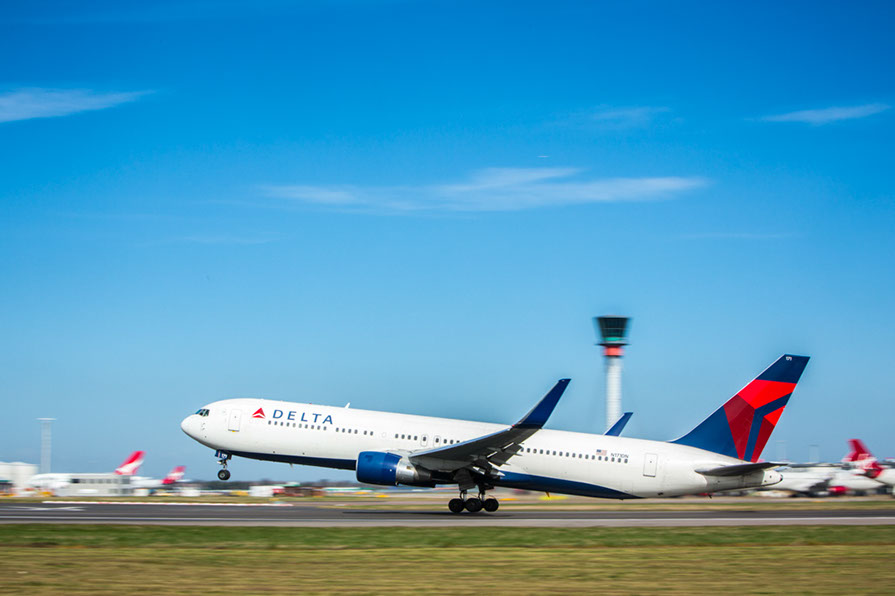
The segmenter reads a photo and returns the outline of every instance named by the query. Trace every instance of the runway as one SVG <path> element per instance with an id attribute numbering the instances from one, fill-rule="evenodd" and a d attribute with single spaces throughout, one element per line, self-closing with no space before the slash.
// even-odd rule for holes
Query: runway
<path id="1" fill-rule="evenodd" d="M 636 527 L 731 526 L 806 525 L 895 525 L 895 509 L 772 510 L 707 510 L 669 511 L 632 510 L 566 511 L 532 510 L 506 508 L 494 513 L 453 514 L 440 507 L 423 507 L 411 509 L 355 509 L 303 504 L 268 506 L 109 503 L 37 503 L 0 505 L 0 523 L 34 523 L 235 526 L 335 527 L 373 527 L 392 526 L 415 527 Z"/>

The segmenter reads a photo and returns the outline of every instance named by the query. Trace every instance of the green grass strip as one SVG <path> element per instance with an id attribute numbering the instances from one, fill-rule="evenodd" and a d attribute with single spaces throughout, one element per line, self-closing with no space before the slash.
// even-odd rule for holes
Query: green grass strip
<path id="1" fill-rule="evenodd" d="M 251 549 L 362 549 L 446 547 L 509 548 L 513 549 L 645 546 L 742 546 L 847 545 L 895 545 L 895 526 L 794 526 L 635 528 L 532 528 L 466 527 L 402 528 L 396 527 L 350 528 L 157 526 L 13 524 L 0 526 L 0 546 L 38 548 L 59 546 L 218 549 L 228 548 Z"/>

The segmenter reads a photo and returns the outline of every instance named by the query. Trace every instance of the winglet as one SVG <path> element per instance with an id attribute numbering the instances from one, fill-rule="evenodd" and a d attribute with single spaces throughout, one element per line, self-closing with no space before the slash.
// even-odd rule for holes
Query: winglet
<path id="1" fill-rule="evenodd" d="M 514 428 L 529 429 L 539 429 L 543 427 L 552 413 L 570 381 L 570 379 L 561 379 L 556 384 L 540 401 L 530 412 L 514 425 Z"/>
<path id="2" fill-rule="evenodd" d="M 605 433 L 606 436 L 619 436 L 633 414 L 633 412 L 625 412 L 621 418 L 612 425 Z"/>

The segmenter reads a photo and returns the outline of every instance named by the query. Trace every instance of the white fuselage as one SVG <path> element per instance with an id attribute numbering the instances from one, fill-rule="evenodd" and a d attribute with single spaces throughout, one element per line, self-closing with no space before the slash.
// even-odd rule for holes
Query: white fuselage
<path id="1" fill-rule="evenodd" d="M 505 429 L 506 425 L 259 399 L 231 399 L 215 402 L 204 407 L 205 415 L 193 414 L 182 422 L 184 433 L 207 446 L 234 456 L 353 470 L 360 452 L 377 451 L 408 455 L 469 440 Z M 779 482 L 780 474 L 772 470 L 760 470 L 741 476 L 707 476 L 696 471 L 744 463 L 737 459 L 687 446 L 663 442 L 553 430 L 540 430 L 521 444 L 524 449 L 502 466 L 496 485 L 551 492 L 610 498 L 666 497 L 765 486 Z"/>
<path id="2" fill-rule="evenodd" d="M 882 484 L 890 487 L 895 486 L 895 469 L 891 468 L 884 468 L 879 475 L 872 479 Z"/>
<path id="3" fill-rule="evenodd" d="M 871 478 L 864 474 L 863 470 L 851 468 L 838 468 L 830 481 L 830 486 L 837 487 L 842 487 L 851 491 L 874 491 L 883 487 L 883 482 L 878 478 Z"/>
<path id="4" fill-rule="evenodd" d="M 838 470 L 833 466 L 828 465 L 822 466 L 818 465 L 789 466 L 778 471 L 782 474 L 782 481 L 772 487 L 772 490 L 788 491 L 813 495 L 824 493 L 829 489 L 831 480 Z"/>

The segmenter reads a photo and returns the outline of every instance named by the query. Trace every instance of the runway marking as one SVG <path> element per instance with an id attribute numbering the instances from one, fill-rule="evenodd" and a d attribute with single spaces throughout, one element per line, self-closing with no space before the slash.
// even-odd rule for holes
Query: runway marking
<path id="1" fill-rule="evenodd" d="M 233 507 L 293 507 L 294 505 L 290 503 L 218 503 L 196 502 L 147 502 L 125 501 L 43 501 L 44 504 L 66 504 L 89 505 L 140 505 L 183 506 Z"/>
<path id="2" fill-rule="evenodd" d="M 381 526 L 457 526 L 472 527 L 495 526 L 564 527 L 625 526 L 629 527 L 646 526 L 658 527 L 667 526 L 722 526 L 745 525 L 895 525 L 895 517 L 887 516 L 847 517 L 772 517 L 752 518 L 748 517 L 732 518 L 562 518 L 522 519 L 507 517 L 478 517 L 466 516 L 412 521 L 405 517 L 400 517 L 369 520 L 347 520 L 343 518 L 291 519 L 276 518 L 178 517 L 61 516 L 24 516 L 0 515 L 0 521 L 27 523 L 53 521 L 73 523 L 105 523 L 122 524 L 131 523 L 175 525 L 218 525 L 237 526 L 268 525 L 299 527 L 329 526 L 346 527 Z"/>
<path id="3" fill-rule="evenodd" d="M 83 511 L 84 507 L 48 507 L 26 506 L 7 506 L 3 507 L 0 507 L 0 510 L 15 511 Z"/>

